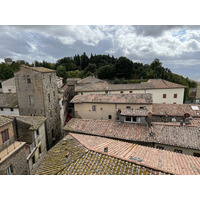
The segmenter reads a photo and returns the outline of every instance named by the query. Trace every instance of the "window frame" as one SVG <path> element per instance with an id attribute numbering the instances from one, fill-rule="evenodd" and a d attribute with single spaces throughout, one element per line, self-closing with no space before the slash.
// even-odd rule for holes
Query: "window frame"
<path id="1" fill-rule="evenodd" d="M 182 153 L 182 150 L 178 149 L 174 149 L 174 152 L 179 153 L 183 154 Z"/>
<path id="2" fill-rule="evenodd" d="M 176 92 L 174 95 L 174 98 L 177 98 L 178 94 Z"/>
<path id="3" fill-rule="evenodd" d="M 96 111 L 96 105 L 92 105 L 92 111 Z"/>
<path id="4" fill-rule="evenodd" d="M 1 131 L 2 141 L 3 143 L 7 142 L 10 138 L 9 134 L 9 130 L 7 129 L 3 130 L 5 131 Z"/>
<path id="5" fill-rule="evenodd" d="M 167 98 L 167 94 L 163 94 L 163 99 L 166 99 Z"/>

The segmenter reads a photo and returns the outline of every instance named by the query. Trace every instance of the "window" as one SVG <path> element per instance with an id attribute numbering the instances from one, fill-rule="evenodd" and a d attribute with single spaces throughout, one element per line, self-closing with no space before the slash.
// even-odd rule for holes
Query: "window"
<path id="1" fill-rule="evenodd" d="M 174 94 L 174 98 L 177 98 L 177 94 Z"/>
<path id="2" fill-rule="evenodd" d="M 14 173 L 12 163 L 7 169 L 7 174 L 9 175 L 13 175 Z"/>
<path id="3" fill-rule="evenodd" d="M 96 111 L 96 105 L 92 105 L 92 111 Z"/>
<path id="4" fill-rule="evenodd" d="M 123 93 L 123 91 L 120 91 L 120 93 Z"/>
<path id="5" fill-rule="evenodd" d="M 108 119 L 112 119 L 112 115 L 108 115 Z"/>
<path id="6" fill-rule="evenodd" d="M 37 135 L 39 135 L 39 129 L 37 129 L 36 132 Z"/>
<path id="7" fill-rule="evenodd" d="M 132 91 L 129 91 L 129 93 L 132 93 Z"/>
<path id="8" fill-rule="evenodd" d="M 35 163 L 35 155 L 34 157 L 33 155 L 32 160 L 33 166 Z"/>
<path id="9" fill-rule="evenodd" d="M 198 157 L 200 157 L 200 153 L 193 153 L 193 156 Z"/>
<path id="10" fill-rule="evenodd" d="M 176 102 L 173 102 L 173 104 L 176 104 Z"/>
<path id="11" fill-rule="evenodd" d="M 29 74 L 27 77 L 27 83 L 31 83 L 31 80 Z"/>
<path id="12" fill-rule="evenodd" d="M 11 92 L 11 89 L 8 89 L 9 92 Z"/>
<path id="13" fill-rule="evenodd" d="M 182 150 L 176 149 L 173 151 L 177 153 L 182 153 Z"/>
<path id="14" fill-rule="evenodd" d="M 3 143 L 7 141 L 8 139 L 9 141 L 9 132 L 7 128 L 6 130 L 1 132 L 2 138 Z"/>
<path id="15" fill-rule="evenodd" d="M 51 84 L 51 75 L 49 76 L 50 82 Z"/>
<path id="16" fill-rule="evenodd" d="M 103 110 L 103 108 L 100 108 L 100 110 Z"/>
<path id="17" fill-rule="evenodd" d="M 157 146 L 156 148 L 162 150 L 165 148 L 161 146 Z"/>
<path id="18" fill-rule="evenodd" d="M 13 111 L 13 108 L 10 108 L 11 111 Z"/>
<path id="19" fill-rule="evenodd" d="M 165 94 L 163 94 L 163 98 L 166 98 L 167 95 Z"/>
<path id="20" fill-rule="evenodd" d="M 127 110 L 128 109 L 132 108 L 130 106 L 126 106 Z"/>
<path id="21" fill-rule="evenodd" d="M 48 94 L 48 99 L 50 103 L 50 94 Z"/>
<path id="22" fill-rule="evenodd" d="M 41 154 L 42 153 L 41 146 L 39 146 L 39 154 Z"/>
<path id="23" fill-rule="evenodd" d="M 30 94 L 29 99 L 29 104 L 32 105 L 33 105 L 33 98 Z"/>
<path id="24" fill-rule="evenodd" d="M 3 110 L 2 106 L 1 108 L 0 108 L 2 112 Z"/>
<path id="25" fill-rule="evenodd" d="M 133 118 L 132 116 L 133 122 L 136 122 L 136 117 L 134 116 Z"/>
<path id="26" fill-rule="evenodd" d="M 131 122 L 131 117 L 127 116 L 126 115 L 126 120 L 127 122 Z"/>
<path id="27" fill-rule="evenodd" d="M 55 98 L 55 91 L 53 91 L 53 94 Z"/>
<path id="28" fill-rule="evenodd" d="M 140 107 L 140 109 L 145 109 L 145 107 Z"/>

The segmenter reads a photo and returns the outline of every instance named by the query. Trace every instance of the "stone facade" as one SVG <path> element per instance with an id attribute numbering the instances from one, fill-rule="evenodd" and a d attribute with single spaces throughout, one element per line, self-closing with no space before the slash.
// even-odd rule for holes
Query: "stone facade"
<path id="1" fill-rule="evenodd" d="M 46 133 L 47 145 L 48 149 L 53 146 L 54 143 L 61 138 L 61 126 L 59 110 L 58 94 L 57 83 L 57 79 L 55 71 L 40 67 L 33 68 L 22 65 L 20 71 L 15 74 L 15 79 L 18 99 L 19 109 L 20 115 L 31 116 L 29 115 L 36 116 L 43 116 L 47 118 L 46 125 Z"/>
<path id="2" fill-rule="evenodd" d="M 25 175 L 29 174 L 29 172 L 26 157 L 26 153 L 24 145 L 23 147 L 16 151 L 5 160 L 4 162 L 0 162 L 0 175 L 7 175 L 8 173 L 7 168 L 12 165 L 13 170 L 13 174 L 16 175 Z"/>
<path id="3" fill-rule="evenodd" d="M 2 92 L 5 93 L 16 93 L 16 90 L 15 81 L 14 77 L 7 80 L 3 81 L 2 82 Z"/>

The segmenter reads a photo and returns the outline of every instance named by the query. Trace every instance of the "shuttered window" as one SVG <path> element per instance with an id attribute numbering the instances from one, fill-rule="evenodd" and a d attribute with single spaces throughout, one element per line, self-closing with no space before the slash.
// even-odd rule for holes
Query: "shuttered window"
<path id="1" fill-rule="evenodd" d="M 2 138 L 3 143 L 7 141 L 8 139 L 9 141 L 9 132 L 7 128 L 5 131 L 1 132 Z"/>

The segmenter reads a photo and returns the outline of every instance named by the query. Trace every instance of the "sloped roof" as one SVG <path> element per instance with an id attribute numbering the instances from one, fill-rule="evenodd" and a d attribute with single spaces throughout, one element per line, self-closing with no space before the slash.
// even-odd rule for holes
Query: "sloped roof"
<path id="1" fill-rule="evenodd" d="M 106 94 L 96 94 L 80 95 L 76 95 L 71 101 L 71 103 L 85 103 L 83 102 L 90 103 L 127 103 L 140 104 L 140 103 L 144 104 L 148 104 L 153 102 L 152 98 L 152 94 L 146 93 L 137 93 L 139 94 L 133 93 L 135 94 L 114 94 L 110 95 Z"/>
<path id="2" fill-rule="evenodd" d="M 187 113 L 191 115 L 193 117 L 200 117 L 200 107 L 199 105 L 183 104 L 163 104 L 156 103 L 152 104 L 152 115 L 161 115 L 166 116 L 164 115 L 173 116 L 181 116 L 183 117 L 185 113 Z M 193 110 L 191 106 L 196 106 L 199 108 L 199 112 L 198 110 Z"/>
<path id="3" fill-rule="evenodd" d="M 18 107 L 18 103 L 17 94 L 15 93 L 0 93 L 0 107 L 4 107 L 7 108 L 7 107 L 9 108 L 13 108 Z"/>
<path id="4" fill-rule="evenodd" d="M 146 109 L 121 109 L 120 108 L 121 112 L 120 114 L 126 116 L 148 116 L 149 111 Z"/>
<path id="5" fill-rule="evenodd" d="M 95 136 L 91 136 L 80 134 L 73 134 L 69 134 L 82 144 L 89 149 L 100 153 L 104 153 L 104 148 L 108 147 L 108 153 L 105 153 L 108 155 L 124 160 L 124 159 L 130 162 L 133 162 L 144 166 L 145 167 L 149 167 L 154 169 L 159 170 L 173 174 L 186 175 L 200 175 L 200 158 L 188 155 L 162 150 L 157 149 L 136 144 L 115 140 L 106 138 L 102 138 Z"/>
<path id="6" fill-rule="evenodd" d="M 17 120 L 21 121 L 22 122 L 30 125 L 30 128 L 28 129 L 32 130 L 36 130 L 45 122 L 47 118 L 46 117 L 38 116 L 23 116 L 19 115 L 21 116 L 15 116 Z"/>
<path id="7" fill-rule="evenodd" d="M 0 127 L 9 123 L 13 121 L 13 120 L 4 116 L 1 116 L 0 114 Z"/>
<path id="8" fill-rule="evenodd" d="M 129 123 L 121 123 L 107 120 L 103 120 L 83 119 L 72 118 L 66 125 L 63 129 L 69 132 L 82 133 L 93 135 L 102 136 L 106 137 L 132 141 L 147 142 L 152 142 L 156 143 L 169 145 L 183 147 L 183 148 L 198 149 L 200 150 L 200 134 L 199 127 L 191 125 L 187 126 L 180 126 L 180 124 L 155 123 L 152 123 L 152 127 L 148 127 L 147 124 Z M 152 137 L 150 134 L 150 131 L 154 133 Z"/>
<path id="9" fill-rule="evenodd" d="M 93 78 L 94 79 L 92 82 L 92 78 L 88 78 L 88 80 L 84 81 L 83 81 L 81 85 L 76 85 L 75 90 L 75 91 L 79 92 L 94 91 L 102 91 L 109 90 L 107 91 L 126 90 L 135 90 L 154 89 L 163 89 L 182 88 L 186 88 L 186 86 L 178 84 L 164 80 L 160 79 L 150 79 L 146 82 L 137 83 L 131 84 L 109 84 L 106 82 L 99 79 Z M 90 81 L 91 79 L 91 83 Z"/>
<path id="10" fill-rule="evenodd" d="M 50 68 L 40 67 L 30 67 L 25 65 L 21 65 L 20 67 L 24 67 L 24 68 L 39 72 L 44 73 L 55 73 L 56 71 L 57 70 L 48 69 Z"/>
<path id="11" fill-rule="evenodd" d="M 68 135 L 64 138 L 52 148 L 48 152 L 40 162 L 34 174 L 38 174 L 43 175 L 52 174 L 65 175 L 63 174 L 72 175 L 107 175 L 105 174 L 113 175 L 117 175 L 136 174 L 140 175 L 145 174 L 168 174 L 159 170 L 146 167 L 135 162 L 129 161 L 116 157 L 110 156 L 109 154 L 105 154 L 98 151 L 94 151 L 80 143 L 73 135 Z M 67 163 L 66 157 L 67 153 L 70 156 Z"/>

